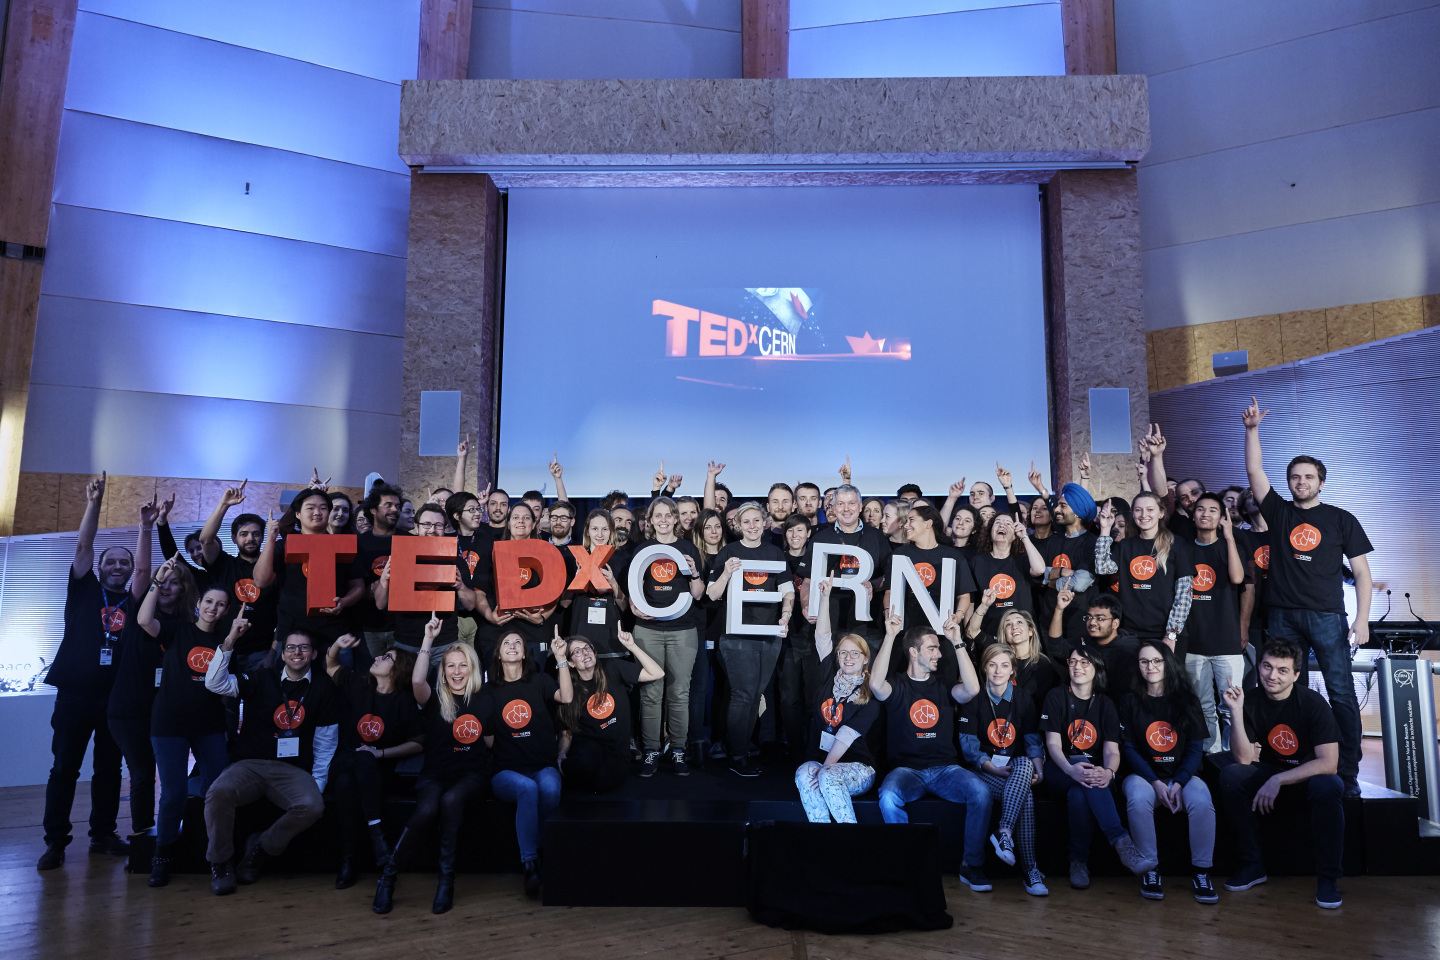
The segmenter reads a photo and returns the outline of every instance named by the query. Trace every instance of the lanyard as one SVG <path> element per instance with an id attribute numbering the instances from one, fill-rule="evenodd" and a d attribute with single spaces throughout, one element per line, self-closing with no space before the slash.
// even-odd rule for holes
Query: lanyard
<path id="1" fill-rule="evenodd" d="M 992 715 L 992 719 L 996 727 L 996 731 L 1001 740 L 1005 740 L 1007 734 L 1010 731 L 1011 723 L 1008 717 L 1003 718 L 999 716 L 995 701 L 987 688 L 985 692 L 986 701 L 989 703 Z M 992 740 L 991 747 L 995 746 Z"/>
<path id="2" fill-rule="evenodd" d="M 103 646 L 108 647 L 114 645 L 116 638 L 111 630 L 111 606 L 108 599 L 108 594 L 102 583 L 101 588 L 102 594 L 102 605 L 101 618 L 104 635 Z"/>
<path id="3" fill-rule="evenodd" d="M 296 729 L 298 725 L 296 719 L 299 711 L 303 710 L 303 702 L 305 694 L 301 694 L 296 709 L 291 709 L 289 696 L 285 692 L 282 683 L 281 690 L 282 702 L 281 707 L 286 713 L 286 730 L 283 736 L 288 737 L 294 737 L 299 735 Z"/>

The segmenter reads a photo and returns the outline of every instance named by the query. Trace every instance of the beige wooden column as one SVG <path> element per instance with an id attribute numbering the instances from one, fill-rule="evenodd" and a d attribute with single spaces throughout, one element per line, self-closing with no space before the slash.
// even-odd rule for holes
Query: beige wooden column
<path id="1" fill-rule="evenodd" d="M 771 79 L 788 77 L 789 11 L 789 0 L 742 0 L 742 77 L 748 79 Z"/>

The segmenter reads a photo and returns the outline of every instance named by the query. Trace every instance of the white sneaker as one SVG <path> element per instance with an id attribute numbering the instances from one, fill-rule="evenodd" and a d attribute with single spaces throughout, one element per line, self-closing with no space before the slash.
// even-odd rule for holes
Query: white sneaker
<path id="1" fill-rule="evenodd" d="M 1026 871 L 1024 881 L 1026 893 L 1036 897 L 1048 896 L 1049 891 L 1044 882 L 1044 876 L 1037 868 L 1033 867 Z"/>

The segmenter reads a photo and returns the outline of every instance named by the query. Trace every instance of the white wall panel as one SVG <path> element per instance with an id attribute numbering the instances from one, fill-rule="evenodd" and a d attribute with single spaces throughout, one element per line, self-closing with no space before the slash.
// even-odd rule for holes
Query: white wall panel
<path id="1" fill-rule="evenodd" d="M 126 304 L 45 296 L 39 305 L 44 322 L 38 326 L 31 383 L 262 401 L 399 415 L 402 338 Z M 98 349 L 76 351 L 75 344 L 94 343 Z"/>
<path id="2" fill-rule="evenodd" d="M 687 23 L 689 10 L 682 5 L 675 11 L 676 21 L 663 19 L 669 4 L 624 4 L 622 9 L 600 16 L 589 13 L 539 12 L 477 5 L 473 12 L 469 73 L 472 78 L 738 78 L 741 74 L 739 3 L 719 3 L 732 26 L 715 26 L 713 22 Z M 553 3 L 546 6 L 590 10 L 594 5 Z M 626 18 L 626 14 L 656 16 L 656 20 Z"/>
<path id="3" fill-rule="evenodd" d="M 270 148 L 69 110 L 64 115 L 54 191 L 55 203 L 195 223 L 402 257 L 407 254 L 409 176 Z"/>
<path id="4" fill-rule="evenodd" d="M 1059 2 L 1049 2 L 797 29 L 792 25 L 789 52 L 790 77 L 888 77 L 1065 75 L 1065 66 Z"/>
<path id="5" fill-rule="evenodd" d="M 145 305 L 399 336 L 404 336 L 404 259 L 242 232 L 56 204 L 53 208 L 48 253 L 41 291 L 50 295 Z"/>
<path id="6" fill-rule="evenodd" d="M 284 483 L 308 475 L 313 466 L 342 485 L 359 486 L 371 470 L 393 477 L 398 460 L 399 417 L 315 407 L 35 384 L 31 386 L 23 455 L 24 469 L 38 472 L 97 473 L 102 469 L 120 475 L 221 478 L 244 477 Z M 263 362 L 263 358 L 244 358 L 245 362 Z"/>
<path id="7" fill-rule="evenodd" d="M 338 70 L 397 83 L 415 75 L 418 55 L 419 0 L 159 0 L 81 0 L 80 9 L 329 67 Z M 410 38 L 409 42 L 396 42 L 399 37 Z"/>
<path id="8" fill-rule="evenodd" d="M 1225 0 L 1114 0 L 1116 41 L 1119 72 L 1154 75 L 1330 31 L 1433 6 L 1433 0 Z"/>
<path id="9" fill-rule="evenodd" d="M 1144 253 L 1144 298 L 1148 329 L 1424 295 L 1440 290 L 1440 203 L 1278 228 L 1150 251 Z"/>
<path id="10" fill-rule="evenodd" d="M 790 26 L 792 30 L 831 25 L 924 16 L 973 10 L 1034 5 L 1038 3 L 1050 3 L 1054 0 L 790 0 Z"/>
<path id="11" fill-rule="evenodd" d="M 397 156 L 400 86 L 274 55 L 90 13 L 81 13 L 77 18 L 65 107 L 403 173 L 408 172 Z"/>
<path id="12" fill-rule="evenodd" d="M 1283 226 L 1440 201 L 1440 176 L 1425 176 L 1423 171 L 1434 168 L 1440 155 L 1440 107 L 1157 164 L 1143 165 L 1140 171 L 1142 245 L 1149 249 Z"/>
<path id="13" fill-rule="evenodd" d="M 741 0 L 474 0 L 474 9 L 508 12 L 519 11 L 565 16 L 648 22 L 705 27 L 739 32 L 741 23 Z"/>

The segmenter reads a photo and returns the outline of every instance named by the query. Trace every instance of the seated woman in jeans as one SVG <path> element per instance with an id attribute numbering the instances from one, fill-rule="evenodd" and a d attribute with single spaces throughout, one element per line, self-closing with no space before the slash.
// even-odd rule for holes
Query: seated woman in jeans
<path id="1" fill-rule="evenodd" d="M 1069 813 L 1070 886 L 1086 890 L 1090 883 L 1088 860 L 1093 827 L 1097 822 L 1127 869 L 1138 876 L 1159 866 L 1155 859 L 1142 857 L 1121 822 L 1111 788 L 1119 768 L 1121 731 L 1117 711 L 1111 699 L 1095 690 L 1104 683 L 1104 665 L 1099 655 L 1086 647 L 1074 648 L 1067 659 L 1069 686 L 1054 688 L 1047 697 L 1041 711 L 1041 723 L 1051 767 L 1043 776 L 1052 791 L 1064 791 Z"/>
<path id="2" fill-rule="evenodd" d="M 492 779 L 492 791 L 499 800 L 516 803 L 516 830 L 524 871 L 525 893 L 538 896 L 540 885 L 538 846 L 541 820 L 558 806 L 561 790 L 561 775 L 558 765 L 558 737 L 552 713 L 555 704 L 569 704 L 573 698 L 572 678 L 567 659 L 568 644 L 557 635 L 551 646 L 557 665 L 557 678 L 536 671 L 533 658 L 527 654 L 524 635 L 512 629 L 500 635 L 486 688 L 489 712 L 482 725 L 495 736 L 493 746 L 498 768 Z"/>
<path id="3" fill-rule="evenodd" d="M 557 710 L 562 726 L 558 764 L 568 787 L 595 793 L 607 792 L 623 784 L 630 775 L 632 764 L 629 747 L 631 732 L 628 685 L 656 682 L 664 679 L 664 669 L 638 645 L 631 633 L 617 629 L 617 642 L 635 657 L 635 661 L 612 658 L 599 660 L 592 638 L 569 636 L 566 645 L 574 697 Z"/>
<path id="4" fill-rule="evenodd" d="M 874 760 L 863 737 L 880 714 L 879 701 L 873 698 L 869 686 L 870 649 L 864 638 L 849 633 L 836 645 L 832 643 L 829 600 L 831 581 L 827 578 L 814 583 L 821 596 L 818 618 L 815 627 L 815 647 L 820 660 L 820 682 L 812 692 L 812 708 L 806 760 L 796 771 L 795 779 L 809 822 L 856 823 L 856 819 L 851 798 L 868 790 L 875 778 Z"/>
<path id="5" fill-rule="evenodd" d="M 1139 673 L 1133 690 L 1124 695 L 1118 707 L 1124 736 L 1121 745 L 1128 772 L 1124 783 L 1129 829 L 1141 856 L 1148 861 L 1158 859 L 1154 816 L 1157 805 L 1176 814 L 1185 814 L 1188 822 L 1195 899 L 1202 903 L 1216 903 L 1219 899 L 1210 876 L 1215 836 L 1215 808 L 1207 785 L 1197 776 L 1202 760 L 1206 726 L 1198 697 L 1192 689 L 1180 659 L 1162 642 L 1142 644 L 1138 652 Z M 1151 870 L 1142 876 L 1141 893 L 1147 900 L 1164 898 L 1159 870 Z"/>

